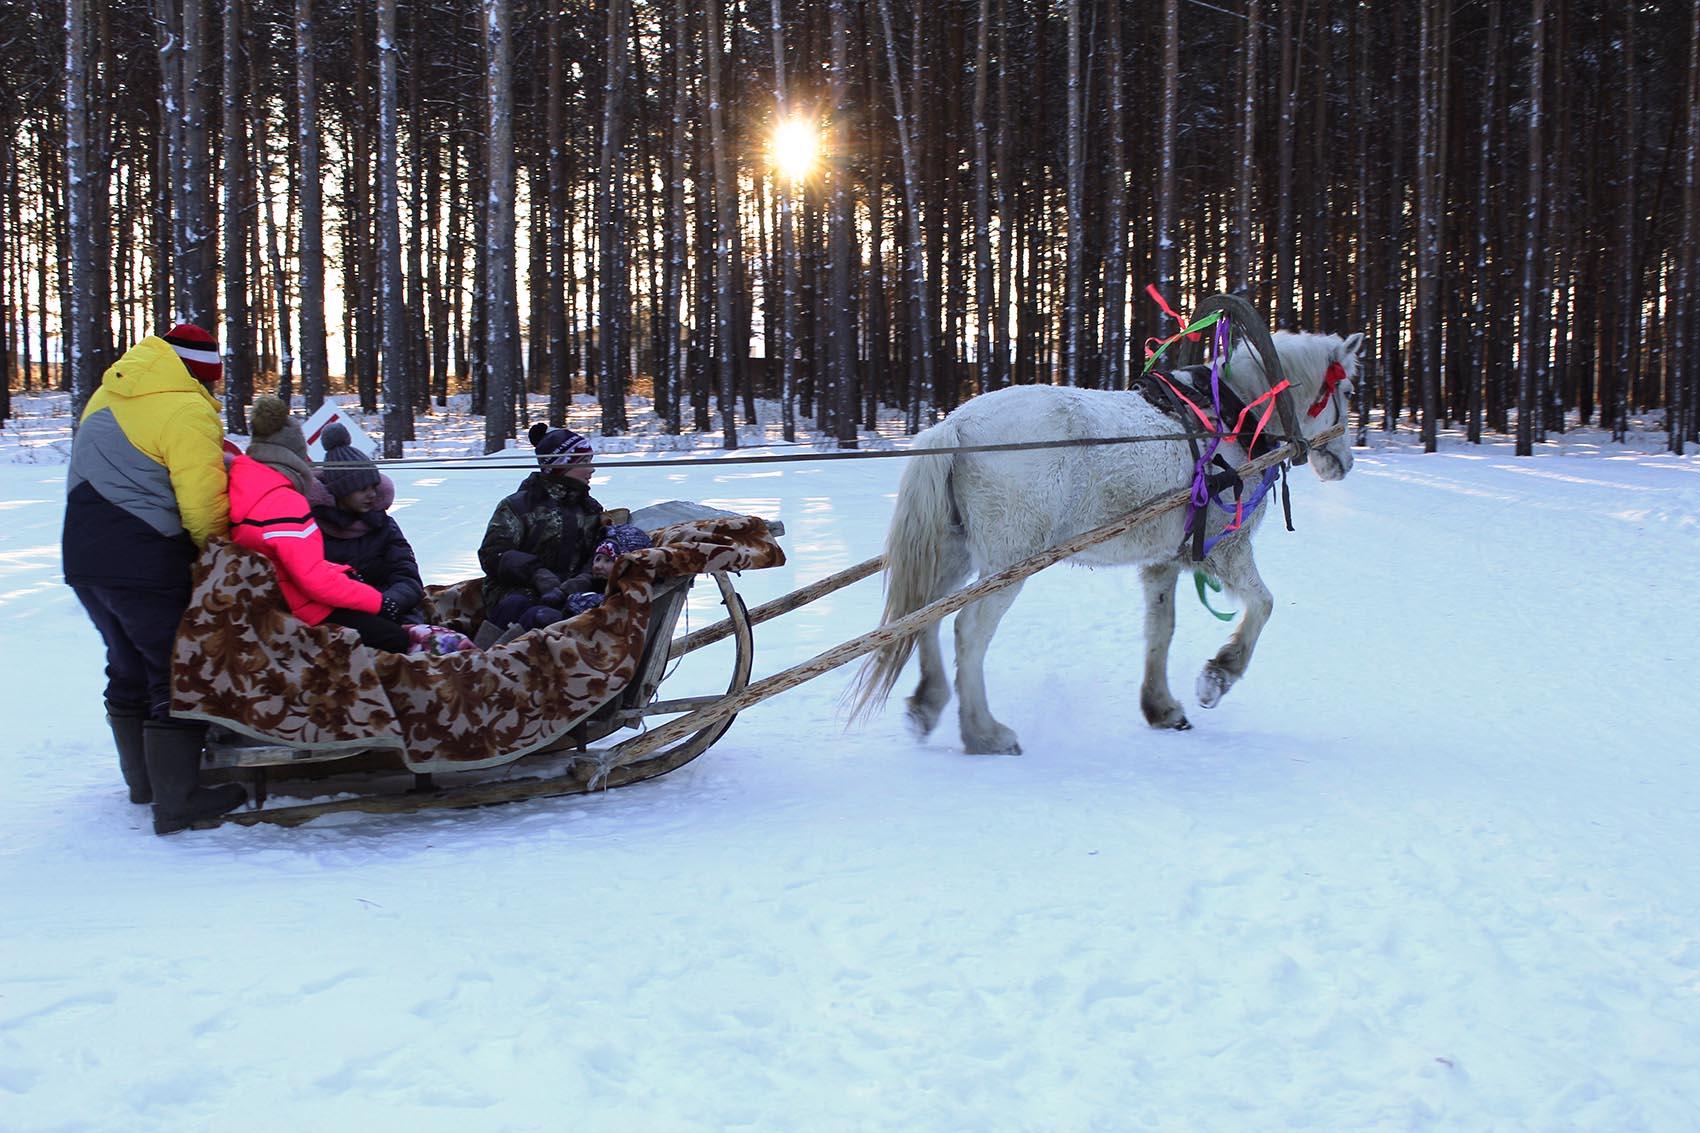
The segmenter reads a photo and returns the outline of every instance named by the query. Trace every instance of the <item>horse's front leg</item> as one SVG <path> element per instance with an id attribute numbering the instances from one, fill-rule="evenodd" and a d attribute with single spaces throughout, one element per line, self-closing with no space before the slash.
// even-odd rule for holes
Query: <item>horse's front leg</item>
<path id="1" fill-rule="evenodd" d="M 913 734 L 921 739 L 932 731 L 951 695 L 951 686 L 943 664 L 939 638 L 938 622 L 934 622 L 915 635 L 921 675 L 915 691 L 906 701 L 906 715 Z"/>
<path id="2" fill-rule="evenodd" d="M 1173 564 L 1153 564 L 1140 567 L 1145 601 L 1145 665 L 1141 696 L 1141 709 L 1151 727 L 1184 730 L 1191 727 L 1183 708 L 1171 693 L 1167 677 L 1168 658 L 1175 626 L 1175 609 L 1174 594 L 1177 569 Z"/>
<path id="3" fill-rule="evenodd" d="M 992 717 L 987 701 L 983 668 L 984 656 L 999 623 L 1021 589 L 1021 583 L 1016 583 L 994 592 L 962 609 L 955 619 L 956 664 L 961 738 L 965 751 L 972 754 L 1021 754 L 1016 733 Z"/>
<path id="4" fill-rule="evenodd" d="M 1229 594 L 1243 604 L 1243 613 L 1227 641 L 1212 659 L 1205 663 L 1197 679 L 1196 691 L 1200 704 L 1207 708 L 1214 707 L 1222 697 L 1245 673 L 1259 637 L 1272 612 L 1272 596 L 1257 570 L 1249 540 L 1225 540 L 1210 557 L 1207 566 Z"/>

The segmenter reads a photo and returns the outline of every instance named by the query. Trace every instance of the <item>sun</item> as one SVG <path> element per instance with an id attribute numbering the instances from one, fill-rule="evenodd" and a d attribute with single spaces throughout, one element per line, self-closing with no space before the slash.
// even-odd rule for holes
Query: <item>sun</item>
<path id="1" fill-rule="evenodd" d="M 800 119 L 792 118 L 780 122 L 775 128 L 770 145 L 774 166 L 791 181 L 805 180 L 814 169 L 818 158 L 818 136 L 814 126 Z"/>

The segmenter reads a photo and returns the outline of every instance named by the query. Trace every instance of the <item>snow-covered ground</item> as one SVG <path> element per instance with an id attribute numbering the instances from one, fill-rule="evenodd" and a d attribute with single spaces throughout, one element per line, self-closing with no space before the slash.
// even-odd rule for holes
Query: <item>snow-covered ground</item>
<path id="1" fill-rule="evenodd" d="M 0 436 L 0 689 L 0 1131 L 571 1130 L 1687 1130 L 1700 1128 L 1700 766 L 1695 704 L 1700 465 L 1643 436 L 1626 448 L 1579 429 L 1529 459 L 1448 437 L 1437 456 L 1379 434 L 1341 484 L 1294 472 L 1296 535 L 1265 525 L 1259 558 L 1278 605 L 1248 677 L 1186 734 L 1149 731 L 1137 710 L 1140 618 L 1132 573 L 1055 568 L 1033 579 L 1005 622 L 988 664 L 993 707 L 1022 737 L 1022 757 L 966 757 L 957 746 L 953 714 L 924 742 L 908 736 L 897 707 L 849 731 L 837 702 L 854 670 L 839 670 L 746 711 L 716 747 L 673 776 L 601 795 L 411 817 L 343 817 L 293 829 L 229 827 L 159 839 L 123 793 L 101 711 L 100 641 L 58 575 L 66 426 L 61 403 L 32 399 Z M 609 470 L 595 488 L 610 506 L 689 498 L 783 519 L 790 565 L 739 580 L 752 606 L 879 552 L 902 459 L 717 467 L 711 446 L 701 467 Z M 523 474 L 474 464 L 400 474 L 400 518 L 431 582 L 468 575 L 489 509 Z M 757 629 L 757 676 L 794 664 L 877 623 L 881 588 L 871 579 Z M 1187 690 L 1224 630 L 1184 592 L 1172 682 Z M 479 425 L 424 429 L 416 455 L 471 452 Z M 709 691 L 725 670 L 694 656 L 666 693 Z M 643 453 L 659 443 L 640 434 L 604 447 Z M 716 618 L 706 587 L 691 624 Z"/>

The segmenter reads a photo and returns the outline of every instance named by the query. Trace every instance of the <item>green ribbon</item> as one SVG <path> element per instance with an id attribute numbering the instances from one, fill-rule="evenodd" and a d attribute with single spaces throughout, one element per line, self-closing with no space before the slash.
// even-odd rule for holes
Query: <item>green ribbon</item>
<path id="1" fill-rule="evenodd" d="M 1152 368 L 1174 342 L 1187 335 L 1210 327 L 1223 317 L 1223 311 L 1217 310 L 1209 313 L 1169 338 L 1162 341 L 1157 349 L 1146 361 L 1141 374 L 1149 373 Z"/>
<path id="2" fill-rule="evenodd" d="M 1236 613 L 1226 613 L 1217 611 L 1210 605 L 1206 593 L 1206 588 L 1219 594 L 1223 589 L 1221 583 L 1203 571 L 1195 570 L 1193 573 L 1200 602 L 1213 616 L 1222 621 L 1232 621 Z"/>

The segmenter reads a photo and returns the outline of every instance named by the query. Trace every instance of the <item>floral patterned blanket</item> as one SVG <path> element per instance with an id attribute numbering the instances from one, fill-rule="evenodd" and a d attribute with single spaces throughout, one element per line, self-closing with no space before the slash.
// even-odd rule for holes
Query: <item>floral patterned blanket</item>
<path id="1" fill-rule="evenodd" d="M 655 545 L 617 559 L 601 606 L 491 649 L 437 656 L 388 653 L 362 646 L 354 632 L 328 623 L 311 628 L 290 614 L 268 559 L 224 539 L 214 539 L 197 562 L 192 600 L 179 629 L 172 665 L 173 714 L 221 724 L 250 737 L 302 748 L 333 750 L 394 749 L 414 772 L 495 766 L 551 745 L 633 679 L 644 645 L 652 598 L 665 581 L 682 575 L 781 566 L 785 556 L 761 518 L 741 516 L 678 523 L 652 532 Z M 481 578 L 429 589 L 424 611 L 430 621 L 472 635 L 482 618 Z"/>

